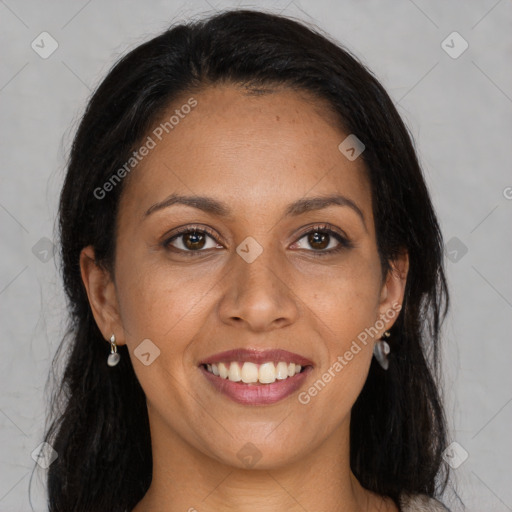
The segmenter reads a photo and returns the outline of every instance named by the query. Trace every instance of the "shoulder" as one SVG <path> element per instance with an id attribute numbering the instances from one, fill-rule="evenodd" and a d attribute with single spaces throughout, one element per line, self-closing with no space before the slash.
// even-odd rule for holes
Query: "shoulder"
<path id="1" fill-rule="evenodd" d="M 449 512 L 449 509 L 444 506 L 441 502 L 424 494 L 402 494 L 400 497 L 400 506 L 403 512 Z"/>

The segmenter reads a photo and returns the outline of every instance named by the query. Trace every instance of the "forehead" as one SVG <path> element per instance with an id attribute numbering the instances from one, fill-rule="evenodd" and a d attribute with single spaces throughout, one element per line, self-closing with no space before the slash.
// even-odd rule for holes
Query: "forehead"
<path id="1" fill-rule="evenodd" d="M 299 198 L 309 195 L 340 193 L 351 196 L 364 209 L 370 206 L 369 188 L 362 158 L 350 162 L 337 148 L 347 135 L 341 129 L 335 115 L 326 104 L 307 93 L 284 89 L 262 94 L 250 93 L 239 87 L 225 85 L 207 88 L 197 93 L 185 95 L 167 108 L 149 134 L 155 145 L 131 174 L 123 193 L 124 208 L 138 207 L 145 210 L 174 192 L 213 196 L 232 205 L 232 210 L 248 214 L 270 210 L 276 205 L 287 204 Z M 192 109 L 181 107 L 195 102 Z"/>

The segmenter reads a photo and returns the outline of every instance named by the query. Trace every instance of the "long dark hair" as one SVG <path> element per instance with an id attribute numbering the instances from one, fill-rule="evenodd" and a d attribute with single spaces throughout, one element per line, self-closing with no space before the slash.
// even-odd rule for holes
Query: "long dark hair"
<path id="1" fill-rule="evenodd" d="M 439 389 L 439 333 L 449 302 L 443 266 L 443 249 L 441 233 L 409 133 L 387 93 L 372 74 L 345 49 L 312 26 L 281 16 L 250 10 L 229 10 L 205 19 L 173 27 L 130 52 L 116 63 L 90 99 L 74 139 L 60 201 L 59 228 L 63 279 L 71 314 L 69 327 L 53 363 L 65 352 L 65 370 L 52 400 L 45 439 L 59 455 L 49 468 L 47 486 L 50 512 L 123 512 L 134 507 L 145 494 L 152 480 L 152 453 L 145 396 L 135 374 L 125 345 L 120 347 L 121 361 L 115 368 L 105 365 L 109 347 L 95 323 L 80 274 L 79 255 L 84 246 L 93 245 L 98 263 L 113 271 L 117 210 L 124 182 L 118 184 L 101 200 L 96 193 L 130 157 L 171 102 L 213 84 L 230 83 L 259 88 L 281 86 L 310 93 L 327 102 L 345 134 L 354 134 L 367 146 L 362 155 L 371 185 L 378 248 L 384 271 L 399 251 L 408 250 L 410 265 L 403 307 L 391 333 L 390 370 L 384 371 L 373 360 L 367 381 L 351 412 L 351 468 L 363 487 L 396 500 L 403 491 L 437 496 L 445 489 L 449 475 L 441 454 L 446 445 L 446 424 Z"/>

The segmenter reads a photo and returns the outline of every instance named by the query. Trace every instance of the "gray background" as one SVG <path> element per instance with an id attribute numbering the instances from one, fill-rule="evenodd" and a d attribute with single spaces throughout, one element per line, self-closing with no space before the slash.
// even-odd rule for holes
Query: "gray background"
<path id="1" fill-rule="evenodd" d="M 0 114 L 1 118 L 0 223 L 2 245 L 0 277 L 0 375 L 2 392 L 0 402 L 0 511 L 30 511 L 29 484 L 34 463 L 30 455 L 41 442 L 48 391 L 45 386 L 52 357 L 61 339 L 66 312 L 57 263 L 51 252 L 58 195 L 73 134 L 89 95 L 119 56 L 167 27 L 171 22 L 233 6 L 263 7 L 314 23 L 348 47 L 371 68 L 389 92 L 413 134 L 448 247 L 447 268 L 453 307 L 444 328 L 445 390 L 452 440 L 458 442 L 451 460 L 460 459 L 465 450 L 469 456 L 453 473 L 452 483 L 470 511 L 512 511 L 511 463 L 512 383 L 512 275 L 511 269 L 512 171 L 512 4 L 509 0 L 430 2 L 421 0 L 353 1 L 303 0 L 251 3 L 199 1 L 183 4 L 177 1 L 122 2 L 118 1 L 0 1 Z M 34 510 L 45 511 L 44 470 L 36 465 L 30 494 Z M 56 51 L 44 60 L 30 45 L 45 30 L 59 43 Z M 453 59 L 441 44 L 455 30 L 470 45 L 464 53 Z M 444 47 L 453 52 L 460 52 L 462 41 L 450 37 Z M 451 486 L 444 499 L 455 509 L 460 510 Z"/>

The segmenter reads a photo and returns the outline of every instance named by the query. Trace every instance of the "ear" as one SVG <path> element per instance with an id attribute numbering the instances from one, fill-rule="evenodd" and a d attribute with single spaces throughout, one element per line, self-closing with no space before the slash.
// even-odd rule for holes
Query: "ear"
<path id="1" fill-rule="evenodd" d="M 384 281 L 381 291 L 379 310 L 379 316 L 385 323 L 384 331 L 390 329 L 394 323 L 402 306 L 409 267 L 409 258 L 407 250 L 402 250 L 394 260 L 390 261 L 390 268 Z"/>
<path id="2" fill-rule="evenodd" d="M 93 246 L 88 246 L 81 250 L 80 261 L 81 276 L 87 292 L 89 302 L 96 322 L 105 339 L 109 341 L 112 334 L 116 335 L 116 344 L 121 345 L 125 343 L 124 338 L 124 332 L 120 318 L 115 284 L 109 271 L 101 265 L 97 263 Z"/>

